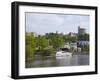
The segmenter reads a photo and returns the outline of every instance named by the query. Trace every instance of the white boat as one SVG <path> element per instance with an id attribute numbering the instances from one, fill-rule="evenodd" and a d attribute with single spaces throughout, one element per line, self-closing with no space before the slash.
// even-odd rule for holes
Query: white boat
<path id="1" fill-rule="evenodd" d="M 62 57 L 68 56 L 72 56 L 72 53 L 68 51 L 68 48 L 67 51 L 64 47 L 63 49 L 60 49 L 60 50 L 56 52 L 56 57 L 61 57 L 64 56 Z"/>
<path id="2" fill-rule="evenodd" d="M 59 51 L 56 53 L 56 56 L 72 56 L 72 53 L 71 52 Z"/>

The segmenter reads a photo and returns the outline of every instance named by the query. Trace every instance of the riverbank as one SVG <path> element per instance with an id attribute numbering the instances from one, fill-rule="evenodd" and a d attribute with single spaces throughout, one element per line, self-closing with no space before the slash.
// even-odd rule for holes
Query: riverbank
<path id="1" fill-rule="evenodd" d="M 73 55 L 80 55 L 85 54 L 89 54 L 89 52 L 73 52 Z"/>
<path id="2" fill-rule="evenodd" d="M 25 62 L 25 68 L 33 68 L 46 67 L 53 67 L 66 66 L 76 66 L 89 65 L 89 54 L 82 54 L 84 53 L 80 54 L 75 54 L 74 52 L 74 56 L 73 54 L 70 58 L 70 56 L 66 57 L 60 57 L 52 56 L 48 56 L 40 57 L 42 56 L 37 56 L 31 61 Z"/>

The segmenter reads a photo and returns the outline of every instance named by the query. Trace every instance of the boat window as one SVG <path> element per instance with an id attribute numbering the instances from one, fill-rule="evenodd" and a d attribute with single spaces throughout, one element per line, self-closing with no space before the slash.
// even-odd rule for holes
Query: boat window
<path id="1" fill-rule="evenodd" d="M 60 50 L 65 51 L 69 51 L 69 49 L 67 48 L 60 48 Z"/>

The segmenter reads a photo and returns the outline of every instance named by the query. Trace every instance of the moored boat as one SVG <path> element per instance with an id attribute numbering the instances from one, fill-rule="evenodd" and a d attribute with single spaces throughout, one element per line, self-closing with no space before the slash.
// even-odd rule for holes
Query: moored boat
<path id="1" fill-rule="evenodd" d="M 59 48 L 61 49 L 56 52 L 56 57 L 60 57 L 63 56 L 63 57 L 68 56 L 72 56 L 72 53 L 66 48 Z"/>

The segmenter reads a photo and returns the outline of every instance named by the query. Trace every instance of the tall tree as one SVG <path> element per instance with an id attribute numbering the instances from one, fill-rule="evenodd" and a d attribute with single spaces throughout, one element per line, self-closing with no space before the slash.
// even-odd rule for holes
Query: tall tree
<path id="1" fill-rule="evenodd" d="M 47 39 L 44 37 L 38 37 L 37 40 L 37 45 L 40 51 L 41 50 L 42 50 L 46 48 L 46 46 L 47 48 L 49 44 L 48 39 Z"/>
<path id="2" fill-rule="evenodd" d="M 64 41 L 63 38 L 59 37 L 55 37 L 53 38 L 52 39 L 52 44 L 54 49 L 62 47 L 64 45 Z"/>
<path id="3" fill-rule="evenodd" d="M 26 57 L 26 61 L 28 58 L 32 58 L 34 54 L 36 47 L 36 42 L 35 37 L 34 37 L 30 35 L 27 35 L 26 33 L 25 38 L 25 47 Z"/>
<path id="4" fill-rule="evenodd" d="M 89 40 L 89 34 L 82 34 L 78 35 L 78 40 L 90 41 Z"/>

